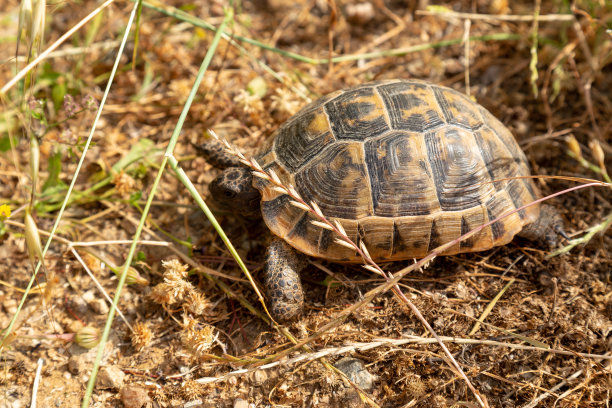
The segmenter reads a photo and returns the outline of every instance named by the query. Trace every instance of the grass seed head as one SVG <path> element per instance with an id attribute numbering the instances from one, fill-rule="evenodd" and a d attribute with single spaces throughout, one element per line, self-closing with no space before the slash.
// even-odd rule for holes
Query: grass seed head
<path id="1" fill-rule="evenodd" d="M 597 163 L 601 169 L 601 170 L 605 172 L 606 171 L 605 166 L 605 161 L 604 163 L 605 157 L 604 152 L 598 140 L 594 139 L 593 139 L 589 141 L 589 147 L 594 158 Z"/>
<path id="2" fill-rule="evenodd" d="M 569 135 L 566 139 L 566 142 L 568 146 L 568 148 L 578 159 L 582 157 L 581 149 L 579 144 L 577 140 L 573 135 Z"/>
<path id="3" fill-rule="evenodd" d="M 33 267 L 36 259 L 37 258 L 42 261 L 43 258 L 42 249 L 39 232 L 36 224 L 29 210 L 30 209 L 26 209 L 24 220 L 25 228 L 25 235 L 27 248 L 30 261 Z"/>

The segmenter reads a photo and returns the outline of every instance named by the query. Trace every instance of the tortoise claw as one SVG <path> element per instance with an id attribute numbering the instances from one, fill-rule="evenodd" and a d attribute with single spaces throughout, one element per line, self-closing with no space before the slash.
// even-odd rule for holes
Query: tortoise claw
<path id="1" fill-rule="evenodd" d="M 554 228 L 556 232 L 564 238 L 569 241 L 571 240 L 571 237 L 563 230 L 562 226 L 558 225 L 557 224 Z"/>

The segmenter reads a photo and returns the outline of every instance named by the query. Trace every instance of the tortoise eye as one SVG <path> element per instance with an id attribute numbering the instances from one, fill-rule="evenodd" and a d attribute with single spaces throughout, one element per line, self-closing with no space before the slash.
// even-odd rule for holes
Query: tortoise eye
<path id="1" fill-rule="evenodd" d="M 225 197 L 230 199 L 235 197 L 237 193 L 231 190 L 225 190 L 223 193 Z"/>

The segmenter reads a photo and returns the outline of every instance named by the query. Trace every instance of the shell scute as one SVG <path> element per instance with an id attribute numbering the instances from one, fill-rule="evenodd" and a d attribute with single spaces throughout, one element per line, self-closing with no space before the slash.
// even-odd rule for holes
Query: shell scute
<path id="1" fill-rule="evenodd" d="M 426 132 L 445 124 L 442 113 L 437 105 L 433 91 L 427 84 L 416 82 L 401 82 L 382 85 L 377 88 L 385 103 L 392 128 L 418 132 Z"/>
<path id="2" fill-rule="evenodd" d="M 347 219 L 357 219 L 374 214 L 369 191 L 369 182 L 361 144 L 353 142 L 336 142 L 319 153 L 318 159 L 313 161 L 296 173 L 295 178 L 295 187 L 302 196 L 316 202 L 326 216 Z"/>
<path id="3" fill-rule="evenodd" d="M 462 211 L 479 205 L 494 193 L 494 188 L 490 181 L 485 162 L 478 152 L 474 147 L 474 141 L 472 133 L 461 129 L 451 127 L 443 129 L 435 133 L 429 133 L 424 136 L 429 162 L 431 166 L 436 187 L 437 195 L 442 211 Z"/>
<path id="4" fill-rule="evenodd" d="M 422 137 L 407 137 L 405 132 L 395 131 L 376 139 L 370 139 L 364 143 L 365 153 L 365 160 L 369 173 L 375 215 L 386 217 L 397 217 L 429 214 L 440 210 L 440 205 L 437 198 L 435 183 L 431 176 L 431 170 L 423 159 L 426 155 L 426 148 Z"/>
<path id="5" fill-rule="evenodd" d="M 313 158 L 324 148 L 334 140 L 327 117 L 322 106 L 316 108 L 302 114 L 297 118 L 284 125 L 278 132 L 275 142 L 274 150 L 276 151 L 280 163 L 290 171 L 295 171 Z"/>
<path id="6" fill-rule="evenodd" d="M 475 103 L 466 96 L 449 88 L 437 87 L 433 87 L 437 103 L 442 111 L 447 124 L 457 126 L 471 130 L 476 130 L 483 124 L 483 120 L 478 109 L 475 109 Z"/>
<path id="7" fill-rule="evenodd" d="M 324 104 L 330 120 L 333 133 L 337 139 L 362 140 L 382 134 L 389 130 L 389 126 L 386 119 L 386 112 L 384 103 L 376 91 L 374 87 L 360 87 L 346 92 Z"/>

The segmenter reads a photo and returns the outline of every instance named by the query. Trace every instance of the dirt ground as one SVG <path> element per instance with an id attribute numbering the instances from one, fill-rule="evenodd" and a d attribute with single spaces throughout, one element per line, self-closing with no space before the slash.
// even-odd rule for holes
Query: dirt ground
<path id="1" fill-rule="evenodd" d="M 528 157 L 534 175 L 545 176 L 535 182 L 545 195 L 607 177 L 612 161 L 612 5 L 604 0 L 552 1 L 446 1 L 433 6 L 427 1 L 275 0 L 233 3 L 172 1 L 146 3 L 139 18 L 137 47 L 132 32 L 90 145 L 86 144 L 134 4 L 116 0 L 40 64 L 34 76 L 3 93 L 0 120 L 0 187 L 2 220 L 0 233 L 0 328 L 4 329 L 17 317 L 0 350 L 0 407 L 29 407 L 34 394 L 40 407 L 72 407 L 81 405 L 98 348 L 86 349 L 100 338 L 110 308 L 100 289 L 115 297 L 118 281 L 111 269 L 124 264 L 171 136 L 206 53 L 215 51 L 174 148 L 174 157 L 205 200 L 209 184 L 219 173 L 195 151 L 212 128 L 250 158 L 275 130 L 302 107 L 326 93 L 372 80 L 397 78 L 426 80 L 467 93 L 511 130 Z M 123 287 L 104 352 L 90 406 L 108 407 L 300 407 L 375 406 L 385 407 L 609 407 L 612 396 L 612 249 L 610 184 L 560 194 L 549 202 L 559 210 L 571 239 L 581 239 L 595 226 L 596 233 L 564 254 L 548 258 L 549 252 L 519 238 L 489 251 L 437 258 L 401 280 L 399 287 L 439 335 L 467 377 L 469 385 L 403 299 L 386 290 L 345 315 L 344 311 L 384 284 L 384 280 L 366 269 L 312 259 L 302 275 L 306 295 L 304 315 L 282 327 L 271 326 L 254 288 L 174 171 L 167 165 L 160 180 L 131 267 L 143 281 Z M 263 223 L 219 212 L 218 220 L 260 289 L 264 256 L 271 235 Z M 24 223 L 29 205 L 45 245 L 85 148 L 87 153 L 35 286 L 18 314 L 18 307 L 32 274 Z M 6 0 L 0 7 L 0 86 L 4 86 L 28 62 L 22 57 L 15 64 L 19 2 Z M 98 6 L 100 2 L 48 2 L 43 50 Z M 220 26 L 231 9 L 233 14 L 218 45 L 210 28 Z M 381 265 L 385 271 L 396 273 L 414 262 Z M 32 177 L 30 163 L 40 153 L 39 177 Z M 26 34 L 18 52 L 27 55 Z M 34 179 L 37 185 L 34 203 L 30 195 Z M 33 134 L 40 141 L 32 153 Z M 327 62 L 328 56 L 348 58 Z"/>

